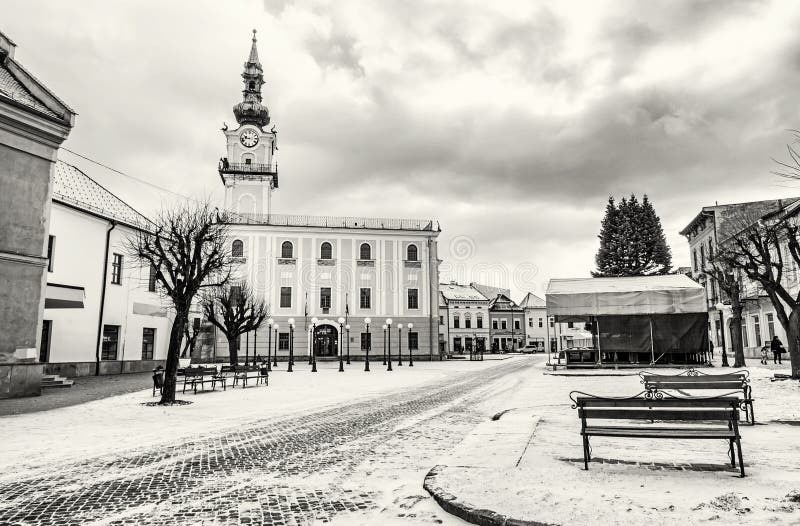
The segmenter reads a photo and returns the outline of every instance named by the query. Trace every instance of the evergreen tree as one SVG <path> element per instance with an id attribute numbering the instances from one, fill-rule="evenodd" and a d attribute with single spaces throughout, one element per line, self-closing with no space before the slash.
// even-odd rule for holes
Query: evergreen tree
<path id="1" fill-rule="evenodd" d="M 610 197 L 606 207 L 606 214 L 601 224 L 600 247 L 596 256 L 597 271 L 591 273 L 597 277 L 667 274 L 671 268 L 671 253 L 666 241 L 660 221 L 646 194 L 640 203 L 633 193 L 628 199 L 624 198 L 615 206 L 613 197 Z"/>

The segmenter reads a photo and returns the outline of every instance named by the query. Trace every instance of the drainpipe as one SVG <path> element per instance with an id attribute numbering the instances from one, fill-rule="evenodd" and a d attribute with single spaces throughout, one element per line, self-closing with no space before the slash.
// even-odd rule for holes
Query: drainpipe
<path id="1" fill-rule="evenodd" d="M 106 234 L 104 254 L 103 273 L 103 278 L 101 287 L 97 334 L 96 343 L 96 367 L 95 376 L 99 376 L 100 361 L 101 357 L 100 350 L 103 326 L 105 298 L 106 294 L 107 280 L 108 260 L 110 244 L 110 239 L 111 231 L 115 228 L 117 223 L 114 221 L 110 221 L 110 226 L 107 230 Z"/>

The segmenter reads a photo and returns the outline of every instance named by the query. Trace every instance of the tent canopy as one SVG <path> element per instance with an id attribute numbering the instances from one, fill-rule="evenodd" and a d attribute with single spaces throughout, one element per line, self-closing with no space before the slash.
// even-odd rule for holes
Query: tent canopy
<path id="1" fill-rule="evenodd" d="M 550 316 L 593 316 L 707 313 L 704 287 L 683 274 L 671 275 L 599 278 L 555 279 L 550 280 L 546 295 L 547 311 Z"/>

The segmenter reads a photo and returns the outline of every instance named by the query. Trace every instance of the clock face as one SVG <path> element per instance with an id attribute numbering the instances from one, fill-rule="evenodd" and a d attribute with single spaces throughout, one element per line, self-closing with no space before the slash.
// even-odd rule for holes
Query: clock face
<path id="1" fill-rule="evenodd" d="M 240 136 L 240 142 L 246 147 L 250 148 L 255 146 L 259 141 L 259 136 L 253 129 L 248 129 L 243 132 Z"/>

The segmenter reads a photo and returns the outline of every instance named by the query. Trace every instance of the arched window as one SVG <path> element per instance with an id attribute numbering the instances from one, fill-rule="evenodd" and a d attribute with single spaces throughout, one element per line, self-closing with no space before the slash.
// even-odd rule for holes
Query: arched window
<path id="1" fill-rule="evenodd" d="M 331 243 L 327 242 L 322 242 L 320 249 L 320 259 L 332 259 L 332 247 Z"/>
<path id="2" fill-rule="evenodd" d="M 288 241 L 284 241 L 282 244 L 281 249 L 281 257 L 284 258 L 293 258 L 293 247 L 292 243 Z"/>
<path id="3" fill-rule="evenodd" d="M 363 260 L 368 260 L 372 259 L 371 256 L 371 246 L 367 243 L 362 243 L 360 246 L 360 259 Z"/>
<path id="4" fill-rule="evenodd" d="M 409 261 L 417 261 L 418 259 L 418 250 L 416 245 L 412 244 L 407 247 L 407 258 L 405 258 Z"/>
<path id="5" fill-rule="evenodd" d="M 243 242 L 238 239 L 233 241 L 231 248 L 231 257 L 243 257 Z"/>

